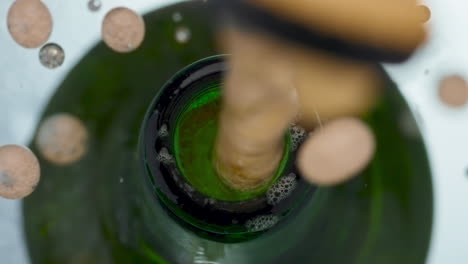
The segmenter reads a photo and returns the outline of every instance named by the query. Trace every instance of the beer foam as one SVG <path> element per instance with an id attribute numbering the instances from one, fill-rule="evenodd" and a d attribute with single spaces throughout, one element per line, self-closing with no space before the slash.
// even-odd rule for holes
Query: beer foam
<path id="1" fill-rule="evenodd" d="M 270 228 L 274 226 L 279 220 L 278 216 L 272 215 L 261 215 L 247 221 L 245 225 L 247 228 L 249 232 L 256 232 L 265 230 Z"/>
<path id="2" fill-rule="evenodd" d="M 294 152 L 305 139 L 307 135 L 307 133 L 305 129 L 297 125 L 293 125 L 290 129 L 291 145 L 292 152 L 293 150 Z"/>
<path id="3" fill-rule="evenodd" d="M 174 159 L 172 155 L 170 155 L 167 148 L 163 147 L 160 151 L 157 156 L 157 159 L 162 163 L 168 165 L 166 164 L 170 164 L 174 162 Z"/>
<path id="4" fill-rule="evenodd" d="M 294 173 L 290 173 L 290 174 L 279 179 L 274 185 L 270 187 L 266 194 L 267 198 L 267 203 L 271 205 L 276 205 L 290 195 L 297 185 L 296 176 Z"/>

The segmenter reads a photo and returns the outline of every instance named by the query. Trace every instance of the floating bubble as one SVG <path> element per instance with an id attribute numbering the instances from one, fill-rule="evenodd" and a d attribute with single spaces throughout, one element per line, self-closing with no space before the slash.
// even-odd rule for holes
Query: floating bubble
<path id="1" fill-rule="evenodd" d="M 67 165 L 78 161 L 86 154 L 88 147 L 88 132 L 82 121 L 76 117 L 72 115 L 64 113 L 49 116 L 40 126 L 36 139 L 36 144 L 42 156 L 50 162 L 59 165 Z"/>
<path id="2" fill-rule="evenodd" d="M 422 22 L 426 22 L 430 20 L 432 14 L 430 8 L 424 5 L 419 5 L 418 8 L 418 12 L 420 16 Z"/>
<path id="3" fill-rule="evenodd" d="M 174 22 L 178 22 L 182 21 L 183 17 L 180 12 L 175 12 L 174 14 L 173 12 L 172 18 Z"/>
<path id="4" fill-rule="evenodd" d="M 26 48 L 37 48 L 44 44 L 49 38 L 52 31 L 52 17 L 47 7 L 41 1 L 37 0 L 32 1 L 28 0 L 16 0 L 8 11 L 7 23 L 8 29 L 13 39 L 20 45 Z"/>
<path id="5" fill-rule="evenodd" d="M 184 26 L 182 26 L 177 28 L 175 34 L 175 38 L 178 43 L 184 44 L 190 41 L 191 37 L 191 33 L 190 29 Z"/>
<path id="6" fill-rule="evenodd" d="M 140 46 L 144 39 L 145 33 L 145 24 L 143 18 L 135 12 L 127 8 L 120 7 L 111 10 L 105 17 L 102 26 L 102 37 L 105 43 L 112 49 L 117 52 L 125 53 L 134 51 Z"/>
<path id="7" fill-rule="evenodd" d="M 102 4 L 101 0 L 89 0 L 88 3 L 88 9 L 92 11 L 96 11 L 100 10 L 100 9 L 102 5 Z"/>
<path id="8" fill-rule="evenodd" d="M 261 215 L 247 221 L 245 225 L 248 231 L 251 232 L 256 232 L 265 230 L 270 228 L 274 226 L 279 220 L 278 216 L 272 215 Z"/>
<path id="9" fill-rule="evenodd" d="M 62 65 L 64 61 L 65 57 L 65 54 L 63 49 L 58 45 L 54 43 L 49 43 L 42 47 L 39 53 L 39 58 L 42 65 L 50 69 L 56 68 Z"/>
<path id="10" fill-rule="evenodd" d="M 290 195 L 297 185 L 296 176 L 293 172 L 288 175 L 280 178 L 274 185 L 269 188 L 266 194 L 267 199 L 267 203 L 271 205 L 276 205 Z"/>
<path id="11" fill-rule="evenodd" d="M 169 153 L 168 149 L 164 147 L 160 150 L 160 151 L 157 156 L 157 158 L 161 163 L 166 164 L 170 164 L 174 162 L 174 158 Z"/>
<path id="12" fill-rule="evenodd" d="M 468 100 L 468 84 L 464 78 L 458 75 L 451 75 L 444 78 L 440 81 L 439 88 L 439 96 L 441 101 L 448 106 L 456 108 L 464 106 Z"/>
<path id="13" fill-rule="evenodd" d="M 34 154 L 27 148 L 16 145 L 8 145 L 0 147 L 0 196 L 9 199 L 21 199 L 31 194 L 38 184 L 40 177 L 40 167 L 39 162 Z"/>

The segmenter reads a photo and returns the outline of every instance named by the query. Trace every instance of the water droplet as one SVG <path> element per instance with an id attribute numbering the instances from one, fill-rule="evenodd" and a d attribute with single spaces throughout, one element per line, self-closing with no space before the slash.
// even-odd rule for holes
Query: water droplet
<path id="1" fill-rule="evenodd" d="M 28 148 L 17 145 L 0 146 L 0 196 L 9 199 L 21 199 L 27 196 L 33 192 L 39 181 L 40 177 L 40 165 L 38 160 L 34 153 L 30 150 Z"/>
<path id="2" fill-rule="evenodd" d="M 174 22 L 178 22 L 182 21 L 183 17 L 180 12 L 175 12 L 174 14 L 173 12 L 172 18 Z"/>
<path id="3" fill-rule="evenodd" d="M 45 159 L 54 164 L 61 165 L 65 165 L 74 163 L 80 160 L 87 153 L 88 147 L 88 131 L 84 123 L 78 117 L 65 113 L 60 113 L 51 116 L 44 120 L 40 126 L 36 138 L 36 144 L 39 151 Z"/>
<path id="4" fill-rule="evenodd" d="M 41 1 L 16 0 L 9 9 L 7 17 L 7 27 L 13 39 L 21 46 L 27 48 L 36 48 L 46 43 L 52 31 L 52 25 L 53 25 L 51 13 L 45 4 Z"/>
<path id="5" fill-rule="evenodd" d="M 93 11 L 97 11 L 101 8 L 102 4 L 101 0 L 89 0 L 88 2 L 88 6 L 89 10 Z"/>
<path id="6" fill-rule="evenodd" d="M 62 65 L 64 61 L 65 57 L 65 54 L 63 49 L 57 44 L 53 43 L 49 43 L 42 47 L 39 53 L 39 58 L 42 65 L 50 69 L 53 69 L 58 67 Z"/>
<path id="7" fill-rule="evenodd" d="M 124 53 L 131 52 L 138 48 L 143 42 L 145 35 L 145 23 L 142 17 L 134 11 L 123 7 L 119 7 L 113 9 L 106 14 L 101 29 L 103 41 L 114 51 Z"/>
<path id="8" fill-rule="evenodd" d="M 468 83 L 465 78 L 459 75 L 449 75 L 442 79 L 439 84 L 439 97 L 442 102 L 446 105 L 453 108 L 462 107 L 468 103 Z"/>
<path id="9" fill-rule="evenodd" d="M 124 182 L 124 178 L 122 177 L 120 177 L 119 182 L 119 183 L 123 183 Z"/>
<path id="10" fill-rule="evenodd" d="M 183 26 L 176 28 L 175 37 L 176 41 L 182 44 L 188 43 L 191 38 L 191 33 L 190 29 L 184 26 Z"/>

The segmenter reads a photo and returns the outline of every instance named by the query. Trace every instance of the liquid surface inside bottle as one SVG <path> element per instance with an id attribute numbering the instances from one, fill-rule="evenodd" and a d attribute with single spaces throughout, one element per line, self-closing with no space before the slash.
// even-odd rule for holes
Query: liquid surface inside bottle
<path id="1" fill-rule="evenodd" d="M 285 144 L 283 157 L 274 176 L 269 183 L 254 190 L 245 191 L 233 189 L 226 185 L 218 175 L 213 163 L 213 152 L 218 129 L 218 121 L 222 100 L 222 81 L 226 66 L 223 56 L 214 56 L 194 63 L 181 71 L 163 88 L 149 109 L 145 135 L 141 141 L 144 145 L 149 176 L 155 185 L 159 197 L 170 210 L 183 221 L 192 226 L 210 233 L 221 234 L 229 241 L 237 241 L 232 235 L 244 234 L 251 238 L 276 225 L 280 220 L 288 215 L 292 208 L 301 203 L 303 197 L 313 191 L 314 187 L 302 181 L 294 164 L 296 147 L 306 138 L 305 130 L 295 125 L 284 135 Z"/>
<path id="2" fill-rule="evenodd" d="M 181 113 L 176 125 L 174 139 L 175 158 L 178 166 L 186 180 L 200 192 L 215 199 L 230 201 L 238 201 L 247 199 L 264 194 L 267 190 L 282 174 L 288 159 L 289 154 L 290 140 L 289 136 L 285 137 L 285 148 L 283 158 L 272 180 L 266 185 L 251 191 L 243 191 L 235 190 L 226 185 L 218 175 L 213 165 L 214 148 L 219 124 L 218 120 L 222 102 L 220 90 L 222 87 L 216 83 L 212 86 L 209 85 L 193 98 L 193 99 Z"/>

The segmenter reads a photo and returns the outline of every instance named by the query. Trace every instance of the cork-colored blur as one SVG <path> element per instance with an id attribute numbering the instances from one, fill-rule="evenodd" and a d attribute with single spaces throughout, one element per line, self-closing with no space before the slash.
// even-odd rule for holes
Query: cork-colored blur
<path id="1" fill-rule="evenodd" d="M 350 1 L 338 0 L 316 1 L 297 1 L 293 4 L 286 0 L 249 0 L 249 3 L 270 11 L 277 15 L 328 35 L 347 40 L 359 44 L 364 44 L 397 52 L 412 52 L 427 39 L 427 34 L 422 23 L 427 17 L 427 12 L 421 12 L 418 0 L 377 1 L 373 0 L 354 0 Z"/>
<path id="2" fill-rule="evenodd" d="M 282 137 L 289 123 L 298 122 L 311 131 L 337 118 L 353 116 L 360 117 L 370 110 L 379 100 L 382 81 L 374 64 L 345 58 L 319 50 L 296 45 L 291 41 L 256 30 L 235 27 L 220 33 L 220 42 L 230 55 L 231 70 L 227 76 L 224 93 L 224 103 L 220 119 L 220 130 L 216 147 L 216 164 L 219 174 L 235 189 L 248 189 L 268 182 L 281 157 Z M 420 6 L 416 1 L 378 1 L 366 0 L 344 1 L 298 1 L 293 4 L 289 1 L 252 0 L 248 2 L 284 19 L 329 36 L 340 38 L 355 44 L 375 47 L 392 52 L 411 53 L 424 43 L 427 36 L 425 23 L 430 17 L 430 10 Z M 342 130 L 325 129 L 319 133 L 326 135 L 310 138 L 306 148 L 300 154 L 301 164 L 307 164 L 309 158 L 312 163 L 326 168 L 314 168 L 310 166 L 300 166 L 304 175 L 314 175 L 308 179 L 313 183 L 321 185 L 338 184 L 359 173 L 371 159 L 372 152 L 370 147 L 364 152 L 370 155 L 359 159 L 345 161 L 353 163 L 334 171 L 331 165 L 344 163 L 342 155 L 332 155 L 330 163 L 315 162 L 311 157 L 317 157 L 321 152 L 330 150 L 326 146 L 342 150 L 342 154 L 351 154 L 354 147 L 345 140 L 336 140 L 333 144 L 327 141 L 341 138 L 331 133 L 347 133 L 346 129 Z M 334 172 L 317 175 L 315 171 Z M 369 134 L 367 146 L 372 146 Z"/>

